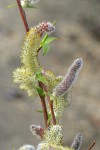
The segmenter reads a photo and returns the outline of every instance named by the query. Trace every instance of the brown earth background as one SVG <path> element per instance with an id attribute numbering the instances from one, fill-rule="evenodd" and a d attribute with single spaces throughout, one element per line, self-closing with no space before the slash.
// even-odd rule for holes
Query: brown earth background
<path id="1" fill-rule="evenodd" d="M 59 37 L 59 40 L 54 42 L 51 46 L 51 51 L 47 55 L 43 57 L 41 52 L 40 57 L 41 61 L 44 67 L 49 69 L 53 71 L 59 75 L 64 75 L 66 72 L 69 66 L 75 58 L 82 57 L 84 61 L 84 66 L 80 74 L 76 84 L 72 91 L 72 100 L 71 105 L 66 111 L 61 121 L 62 126 L 63 126 L 64 144 L 70 146 L 73 139 L 76 134 L 80 132 L 83 134 L 83 141 L 81 150 L 88 150 L 89 145 L 96 139 L 96 144 L 94 150 L 100 150 L 100 84 L 100 0 L 42 0 L 36 5 L 37 9 L 26 10 L 28 20 L 30 27 L 35 25 L 42 21 L 52 21 L 56 20 L 56 30 L 53 36 Z M 13 148 L 17 149 L 24 144 L 33 144 L 36 146 L 39 140 L 34 137 L 31 133 L 29 129 L 30 124 L 35 124 L 44 126 L 43 118 L 42 114 L 37 113 L 36 110 L 41 109 L 40 101 L 37 96 L 35 99 L 29 98 L 25 92 L 18 89 L 17 85 L 13 83 L 12 74 L 13 70 L 20 65 L 20 54 L 21 44 L 23 39 L 25 35 L 25 31 L 19 13 L 17 6 L 8 10 L 7 6 L 16 3 L 14 0 L 1 0 L 0 3 L 0 150 L 12 150 Z"/>

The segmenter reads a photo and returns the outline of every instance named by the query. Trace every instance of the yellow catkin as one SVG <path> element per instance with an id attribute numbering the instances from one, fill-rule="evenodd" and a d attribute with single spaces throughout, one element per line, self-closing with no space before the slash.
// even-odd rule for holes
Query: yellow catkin
<path id="1" fill-rule="evenodd" d="M 21 61 L 23 65 L 19 68 L 16 69 L 13 73 L 14 81 L 20 85 L 18 86 L 22 89 L 26 90 L 29 96 L 34 95 L 34 93 L 37 93 L 37 89 L 38 83 L 35 77 L 36 73 L 40 70 L 42 70 L 42 68 L 39 62 L 38 55 L 38 50 L 40 46 L 40 43 L 42 35 L 46 32 L 48 33 L 52 32 L 55 28 L 52 23 L 48 22 L 43 22 L 30 29 L 31 30 L 27 33 L 22 45 L 21 56 Z"/>
<path id="2" fill-rule="evenodd" d="M 38 144 L 37 150 L 75 150 L 68 147 L 65 147 L 51 144 L 47 143 L 42 143 Z"/>
<path id="3" fill-rule="evenodd" d="M 50 93 L 51 91 L 52 93 L 53 88 L 58 84 L 59 84 L 60 81 L 61 83 L 62 77 L 60 76 L 57 77 L 54 73 L 50 71 L 46 71 L 45 76 L 46 79 L 48 84 L 47 83 L 47 87 Z"/>
<path id="4" fill-rule="evenodd" d="M 37 51 L 39 47 L 40 41 L 41 36 L 36 32 L 36 28 L 31 28 L 29 32 L 27 34 L 24 41 L 22 46 L 21 57 L 21 61 L 26 67 L 27 68 L 32 72 L 36 72 L 40 67 L 40 64 L 38 59 L 38 55 Z"/>
<path id="5" fill-rule="evenodd" d="M 59 125 L 52 125 L 45 131 L 44 138 L 45 143 L 48 143 L 52 145 L 52 144 L 55 145 L 60 145 L 58 146 L 62 145 L 62 137 L 63 139 L 62 131 L 62 127 Z"/>
<path id="6" fill-rule="evenodd" d="M 19 84 L 19 88 L 23 90 L 27 90 L 27 93 L 30 95 L 28 96 L 35 95 L 37 93 L 35 89 L 36 86 L 37 88 L 37 83 L 35 79 L 35 76 L 27 69 L 23 66 L 24 67 L 18 68 L 13 72 L 13 74 L 14 82 L 18 84 Z"/>
<path id="7" fill-rule="evenodd" d="M 49 33 L 53 31 L 55 28 L 52 23 L 48 22 L 43 22 L 34 27 L 30 29 L 30 31 L 28 32 L 22 45 L 21 57 L 21 61 L 26 68 L 27 68 L 31 71 L 35 73 L 41 68 L 38 58 L 38 49 L 40 45 L 40 41 L 42 36 L 45 32 L 49 32 Z"/>

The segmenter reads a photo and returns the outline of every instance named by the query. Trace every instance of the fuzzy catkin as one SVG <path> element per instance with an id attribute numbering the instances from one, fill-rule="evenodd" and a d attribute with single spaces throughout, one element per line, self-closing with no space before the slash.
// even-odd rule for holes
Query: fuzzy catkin
<path id="1" fill-rule="evenodd" d="M 34 125 L 30 125 L 30 129 L 33 135 L 35 135 L 39 138 L 41 138 L 39 139 L 43 138 L 44 133 L 44 129 L 40 126 Z"/>
<path id="2" fill-rule="evenodd" d="M 78 133 L 75 137 L 75 138 L 71 146 L 72 149 L 76 150 L 80 150 L 81 145 L 82 141 L 82 137 L 81 133 Z"/>
<path id="3" fill-rule="evenodd" d="M 27 92 L 29 96 L 33 96 L 37 94 L 37 89 L 38 84 L 37 80 L 35 78 L 36 73 L 40 70 L 42 70 L 42 66 L 40 64 L 38 57 L 38 50 L 40 46 L 40 43 L 42 35 L 46 32 L 46 33 L 50 33 L 54 31 L 55 28 L 52 23 L 48 22 L 44 22 L 40 23 L 36 26 L 30 29 L 30 30 L 26 35 L 22 45 L 21 55 L 21 59 L 22 65 L 21 67 L 16 69 L 13 73 L 14 82 L 18 83 L 20 88 L 27 91 Z"/>
<path id="4" fill-rule="evenodd" d="M 36 150 L 34 146 L 30 145 L 25 145 L 23 146 L 18 149 L 19 150 Z"/>
<path id="5" fill-rule="evenodd" d="M 41 142 L 43 143 L 39 143 L 37 147 L 37 150 L 74 150 L 70 148 L 69 147 L 65 147 L 57 145 L 49 144 L 50 143 L 45 143 Z"/>
<path id="6" fill-rule="evenodd" d="M 55 28 L 52 23 L 48 22 L 43 22 L 34 27 L 30 29 L 30 30 L 27 34 L 22 45 L 21 57 L 21 61 L 25 67 L 29 69 L 32 72 L 36 73 L 36 70 L 37 72 L 39 68 L 41 68 L 38 58 L 38 49 L 40 45 L 40 41 L 42 36 L 45 32 L 49 33 L 53 32 Z"/>
<path id="7" fill-rule="evenodd" d="M 47 87 L 50 92 L 51 92 L 56 85 L 58 85 L 58 83 L 60 83 L 62 79 L 62 77 L 60 76 L 56 76 L 53 72 L 49 71 L 46 71 L 44 75 L 47 81 Z"/>
<path id="8" fill-rule="evenodd" d="M 63 139 L 62 131 L 62 127 L 59 125 L 52 125 L 48 128 L 49 129 L 45 131 L 44 136 L 44 143 L 47 143 L 53 145 L 58 145 L 58 146 L 62 145 L 62 137 Z"/>
<path id="9" fill-rule="evenodd" d="M 83 65 L 83 61 L 82 58 L 78 58 L 78 60 L 77 58 L 69 68 L 68 72 L 65 76 L 63 80 L 55 87 L 53 91 L 53 95 L 59 97 L 60 96 L 64 96 L 71 88 L 74 84 L 77 78 L 79 72 Z"/>

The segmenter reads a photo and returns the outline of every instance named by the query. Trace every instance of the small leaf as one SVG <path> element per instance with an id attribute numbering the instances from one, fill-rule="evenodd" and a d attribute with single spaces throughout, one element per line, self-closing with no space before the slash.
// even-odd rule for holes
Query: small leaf
<path id="1" fill-rule="evenodd" d="M 46 34 L 42 40 L 40 46 L 42 47 L 48 36 L 48 34 Z"/>
<path id="2" fill-rule="evenodd" d="M 16 4 L 12 4 L 12 5 L 7 6 L 7 8 L 12 8 L 16 6 Z"/>
<path id="3" fill-rule="evenodd" d="M 45 94 L 42 88 L 40 87 L 35 88 L 37 89 L 37 93 L 38 92 L 40 96 L 45 97 Z"/>
<path id="4" fill-rule="evenodd" d="M 57 40 L 57 38 L 55 37 L 47 37 L 45 41 L 44 40 L 44 44 L 49 44 L 55 40 Z"/>
<path id="5" fill-rule="evenodd" d="M 45 78 L 41 73 L 39 70 L 36 74 L 36 78 L 37 80 L 42 82 L 42 83 L 46 84 L 47 82 Z"/>
<path id="6" fill-rule="evenodd" d="M 49 51 L 50 47 L 49 45 L 45 44 L 43 44 L 43 55 L 44 55 Z"/>
<path id="7" fill-rule="evenodd" d="M 50 120 L 52 119 L 52 115 L 50 114 L 48 114 L 48 119 L 47 123 L 49 124 Z"/>
<path id="8" fill-rule="evenodd" d="M 43 110 L 36 110 L 37 112 L 42 113 L 43 113 Z"/>

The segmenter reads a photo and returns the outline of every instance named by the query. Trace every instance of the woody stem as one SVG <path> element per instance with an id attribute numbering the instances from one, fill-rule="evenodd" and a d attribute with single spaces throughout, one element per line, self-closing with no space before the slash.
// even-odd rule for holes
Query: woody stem
<path id="1" fill-rule="evenodd" d="M 26 17 L 25 11 L 23 9 L 21 5 L 20 0 L 16 0 L 17 2 L 20 13 L 22 20 L 27 34 L 28 31 L 29 33 L 29 28 L 28 23 Z M 38 96 L 40 97 L 43 110 L 44 116 L 45 125 L 47 128 L 48 124 L 47 123 L 48 119 L 47 108 L 46 107 L 45 98 L 40 95 Z M 43 83 L 42 85 L 40 81 L 39 80 L 39 85 L 43 90 Z"/>
<path id="2" fill-rule="evenodd" d="M 48 94 L 47 95 L 47 97 L 50 109 L 52 117 L 53 123 L 55 126 L 56 124 L 56 120 L 53 107 L 53 102 L 50 98 Z M 48 91 L 45 85 L 44 84 L 44 89 L 46 93 L 48 93 Z"/>
<path id="3" fill-rule="evenodd" d="M 26 15 L 21 5 L 20 0 L 16 0 L 17 2 L 20 13 L 22 20 L 23 21 L 26 32 L 30 31 L 29 30 L 28 21 L 27 23 Z"/>

